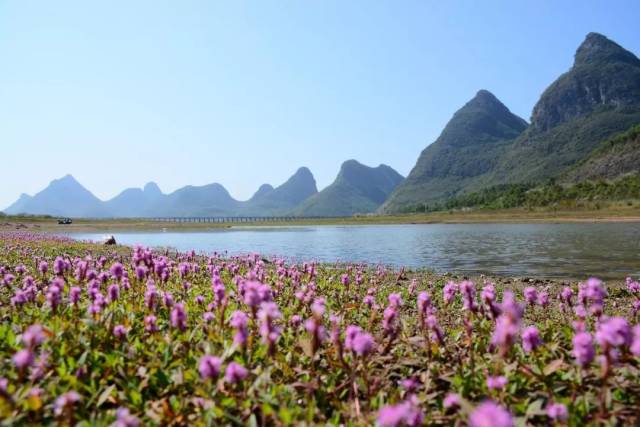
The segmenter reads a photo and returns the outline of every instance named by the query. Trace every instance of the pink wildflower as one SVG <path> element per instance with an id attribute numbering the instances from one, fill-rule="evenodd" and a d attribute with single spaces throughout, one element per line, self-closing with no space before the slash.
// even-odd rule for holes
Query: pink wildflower
<path id="1" fill-rule="evenodd" d="M 221 370 L 222 360 L 217 357 L 209 355 L 201 356 L 199 363 L 198 368 L 201 378 L 205 380 L 210 379 L 214 379 L 218 377 Z"/>
<path id="2" fill-rule="evenodd" d="M 235 362 L 230 362 L 225 371 L 225 378 L 226 382 L 233 384 L 237 383 L 247 378 L 248 372 L 243 366 Z"/>
<path id="3" fill-rule="evenodd" d="M 513 422 L 512 415 L 505 409 L 491 401 L 485 401 L 478 406 L 471 414 L 469 417 L 469 427 L 513 427 Z"/>

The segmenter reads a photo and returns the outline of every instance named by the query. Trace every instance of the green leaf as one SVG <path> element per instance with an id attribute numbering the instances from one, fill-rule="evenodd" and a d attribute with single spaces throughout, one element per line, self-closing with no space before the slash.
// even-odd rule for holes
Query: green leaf
<path id="1" fill-rule="evenodd" d="M 80 366 L 84 365 L 89 354 L 89 352 L 88 350 L 84 352 L 83 353 L 78 360 L 78 366 Z"/>
<path id="2" fill-rule="evenodd" d="M 98 399 L 96 406 L 98 407 L 102 405 L 111 395 L 112 391 L 116 388 L 115 384 L 111 384 L 113 385 L 108 386 L 101 394 Z"/>
<path id="3" fill-rule="evenodd" d="M 557 359 L 551 362 L 545 367 L 543 372 L 545 376 L 548 376 L 552 374 L 558 370 L 563 366 L 564 362 L 562 359 Z"/>
<path id="4" fill-rule="evenodd" d="M 280 408 L 278 415 L 279 413 L 280 420 L 283 424 L 287 425 L 291 424 L 293 420 L 291 412 L 288 408 L 284 407 Z"/>
<path id="5" fill-rule="evenodd" d="M 543 415 L 546 413 L 545 412 L 542 408 L 544 403 L 544 399 L 538 399 L 529 404 L 526 411 L 526 415 L 530 417 L 533 416 L 539 415 Z"/>
<path id="6" fill-rule="evenodd" d="M 131 401 L 134 406 L 139 406 L 142 401 L 142 397 L 141 393 L 137 390 L 136 389 L 132 389 L 130 390 L 129 391 L 129 397 Z"/>

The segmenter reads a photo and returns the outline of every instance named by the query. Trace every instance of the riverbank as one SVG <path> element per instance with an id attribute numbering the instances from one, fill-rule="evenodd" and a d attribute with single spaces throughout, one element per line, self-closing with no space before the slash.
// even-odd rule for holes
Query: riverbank
<path id="1" fill-rule="evenodd" d="M 309 225 L 408 224 L 465 223 L 591 223 L 614 222 L 640 222 L 640 205 L 636 206 L 619 205 L 600 209 L 552 209 L 548 208 L 530 209 L 476 210 L 421 213 L 394 215 L 371 215 L 342 218 L 308 219 L 302 218 L 285 221 L 266 221 L 235 223 L 164 222 L 145 219 L 75 219 L 71 225 L 57 225 L 57 218 L 8 216 L 0 217 L 0 229 L 27 229 L 58 233 L 87 232 L 160 231 L 187 231 L 241 227 Z"/>

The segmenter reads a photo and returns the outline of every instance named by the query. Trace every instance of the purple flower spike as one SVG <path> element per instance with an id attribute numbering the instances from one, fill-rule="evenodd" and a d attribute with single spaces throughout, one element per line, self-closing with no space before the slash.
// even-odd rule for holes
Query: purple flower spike
<path id="1" fill-rule="evenodd" d="M 23 371 L 34 363 L 35 359 L 34 354 L 30 350 L 26 349 L 22 349 L 15 353 L 12 359 L 15 366 L 19 371 Z"/>
<path id="2" fill-rule="evenodd" d="M 424 418 L 424 414 L 414 401 L 408 400 L 395 405 L 388 405 L 384 407 L 379 411 L 377 419 L 377 425 L 380 427 L 416 427 L 421 425 Z"/>
<path id="3" fill-rule="evenodd" d="M 248 375 L 248 371 L 241 365 L 235 362 L 230 362 L 225 371 L 225 380 L 229 383 L 234 384 L 246 379 Z"/>
<path id="4" fill-rule="evenodd" d="M 236 330 L 236 334 L 234 336 L 234 344 L 239 346 L 243 346 L 246 344 L 248 337 L 248 316 L 244 312 L 240 311 L 234 311 L 231 316 L 230 325 Z"/>
<path id="5" fill-rule="evenodd" d="M 122 408 L 117 409 L 116 414 L 117 419 L 110 427 L 138 427 L 142 422 L 136 417 L 130 414 L 130 411 L 126 408 L 120 407 Z"/>
<path id="6" fill-rule="evenodd" d="M 25 345 L 30 348 L 34 348 L 44 342 L 45 338 L 44 330 L 41 325 L 37 324 L 33 324 L 26 329 L 22 336 L 22 340 Z"/>
<path id="7" fill-rule="evenodd" d="M 183 332 L 186 328 L 187 324 L 187 314 L 183 303 L 177 303 L 174 308 L 171 312 L 170 318 L 172 327 L 179 329 Z"/>
<path id="8" fill-rule="evenodd" d="M 83 290 L 79 287 L 71 287 L 69 291 L 69 303 L 72 305 L 77 305 L 80 300 L 82 291 Z"/>
<path id="9" fill-rule="evenodd" d="M 352 343 L 352 347 L 355 354 L 359 356 L 365 356 L 371 353 L 375 346 L 375 342 L 371 334 L 367 333 L 358 333 L 354 338 Z"/>
<path id="10" fill-rule="evenodd" d="M 567 408 L 564 404 L 558 403 L 551 403 L 546 407 L 546 412 L 548 417 L 555 421 L 563 422 L 567 421 L 568 417 L 568 412 Z"/>
<path id="11" fill-rule="evenodd" d="M 576 363 L 583 368 L 588 366 L 593 360 L 595 356 L 595 350 L 593 344 L 593 340 L 590 334 L 586 332 L 580 332 L 575 335 L 572 341 L 573 345 L 573 354 L 576 359 Z"/>
<path id="12" fill-rule="evenodd" d="M 521 335 L 522 337 L 522 344 L 525 351 L 529 353 L 533 351 L 540 346 L 542 342 L 537 328 L 534 326 L 529 326 L 523 330 Z"/>
<path id="13" fill-rule="evenodd" d="M 613 348 L 630 345 L 632 338 L 631 329 L 627 321 L 621 317 L 613 317 L 599 323 L 595 336 L 596 340 L 600 346 L 606 350 Z"/>
<path id="14" fill-rule="evenodd" d="M 491 377 L 487 377 L 487 387 L 491 390 L 502 390 L 506 386 L 508 381 L 507 381 L 506 377 L 502 376 L 489 376 Z"/>
<path id="15" fill-rule="evenodd" d="M 630 350 L 632 354 L 636 356 L 640 356 L 640 325 L 635 325 L 632 331 L 632 343 L 630 347 Z"/>
<path id="16" fill-rule="evenodd" d="M 198 368 L 200 375 L 203 380 L 214 379 L 218 377 L 220 373 L 222 362 L 220 358 L 213 356 L 209 355 L 205 355 L 200 359 Z"/>
<path id="17" fill-rule="evenodd" d="M 125 338 L 127 334 L 127 332 L 126 328 L 122 325 L 116 325 L 113 329 L 113 334 L 117 339 L 121 340 Z"/>
<path id="18" fill-rule="evenodd" d="M 70 392 L 65 393 L 57 398 L 54 403 L 54 414 L 57 416 L 62 416 L 66 411 L 71 411 L 74 405 L 81 400 L 81 396 L 77 392 L 73 391 L 68 391 Z"/>
<path id="19" fill-rule="evenodd" d="M 523 290 L 524 297 L 527 303 L 533 306 L 537 303 L 538 298 L 538 294 L 536 288 L 532 287 L 528 287 Z"/>
<path id="20" fill-rule="evenodd" d="M 148 332 L 154 332 L 158 331 L 158 328 L 156 323 L 157 319 L 155 315 L 150 315 L 145 317 L 144 321 L 145 325 L 145 330 Z"/>
<path id="21" fill-rule="evenodd" d="M 120 289 L 118 285 L 117 284 L 113 284 L 108 287 L 108 296 L 110 301 L 112 302 L 116 301 L 119 297 L 120 293 Z"/>
<path id="22" fill-rule="evenodd" d="M 480 404 L 471 414 L 469 418 L 469 427 L 513 427 L 514 425 L 512 415 L 505 409 L 491 401 L 486 401 Z"/>
<path id="23" fill-rule="evenodd" d="M 461 399 L 459 395 L 455 393 L 451 393 L 447 394 L 443 401 L 443 407 L 446 409 L 453 408 L 451 409 L 459 408 L 461 404 Z"/>
<path id="24" fill-rule="evenodd" d="M 118 262 L 117 262 L 110 266 L 110 272 L 113 278 L 120 280 L 123 276 L 124 272 L 124 268 L 122 264 Z"/>

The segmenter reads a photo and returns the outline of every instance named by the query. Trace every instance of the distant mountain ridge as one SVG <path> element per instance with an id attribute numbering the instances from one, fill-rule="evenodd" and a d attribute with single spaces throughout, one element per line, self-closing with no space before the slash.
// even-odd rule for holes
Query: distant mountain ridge
<path id="1" fill-rule="evenodd" d="M 157 212 L 156 216 L 180 217 L 220 216 L 231 215 L 239 205 L 239 202 L 232 198 L 228 191 L 219 182 L 201 186 L 187 186 L 179 189 L 165 196 L 157 203 L 153 207 L 153 211 Z"/>
<path id="2" fill-rule="evenodd" d="M 228 216 L 272 216 L 293 215 L 302 204 L 318 194 L 315 178 L 308 168 L 302 166 L 284 183 L 275 188 L 268 184 L 263 184 L 248 201 L 236 201 L 221 184 L 215 183 L 202 186 L 185 186 L 169 194 L 163 194 L 157 184 L 151 182 L 145 185 L 143 189 L 137 188 L 126 189 L 113 198 L 103 202 L 93 195 L 70 175 L 51 182 L 45 189 L 33 196 L 24 194 L 13 204 L 3 212 L 16 215 L 21 213 L 76 217 L 183 217 Z M 345 198 L 362 198 L 368 202 L 358 205 L 357 212 L 372 212 L 385 200 L 400 175 L 388 166 L 381 165 L 377 168 L 370 168 L 354 161 L 344 163 L 340 176 L 347 175 L 351 183 L 367 182 L 372 185 L 356 184 L 347 191 L 353 191 L 353 195 L 346 193 Z M 338 211 L 331 207 L 326 211 L 335 211 L 338 216 L 343 210 Z"/>
<path id="3" fill-rule="evenodd" d="M 76 217 L 186 217 L 209 216 L 271 216 L 284 214 L 317 191 L 315 180 L 309 169 L 303 167 L 277 189 L 267 184 L 261 186 L 249 201 L 236 201 L 221 184 L 216 183 L 200 186 L 185 186 L 169 194 L 163 194 L 155 182 L 147 183 L 143 189 L 137 188 L 126 189 L 113 198 L 103 202 L 92 194 L 70 175 L 52 181 L 45 189 L 33 196 L 22 194 L 18 200 L 3 212 L 10 214 L 17 214 L 21 213 Z"/>
<path id="4" fill-rule="evenodd" d="M 5 213 L 20 213 L 24 212 L 32 214 L 47 214 L 59 216 L 88 217 L 100 216 L 103 208 L 103 202 L 96 197 L 79 183 L 70 174 L 63 177 L 52 181 L 47 188 L 39 192 L 32 197 L 24 194 L 20 196 L 19 200 L 5 210 Z"/>

